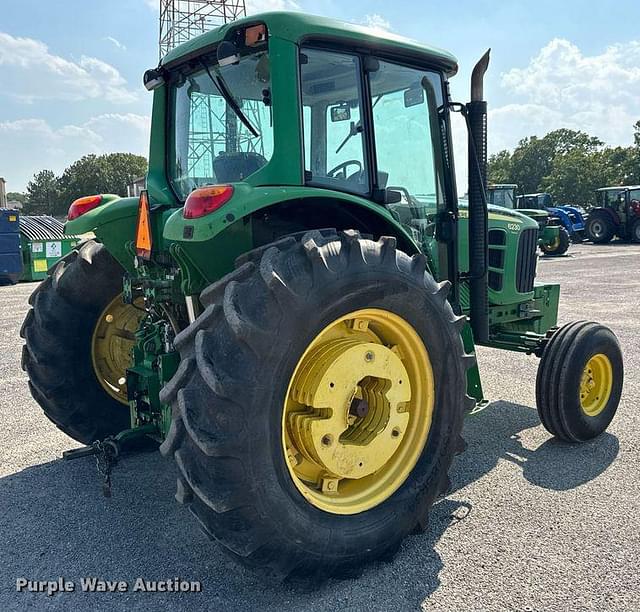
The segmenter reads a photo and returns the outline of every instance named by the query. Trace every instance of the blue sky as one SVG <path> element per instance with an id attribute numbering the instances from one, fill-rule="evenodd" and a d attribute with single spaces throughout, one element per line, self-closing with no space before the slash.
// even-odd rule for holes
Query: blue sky
<path id="1" fill-rule="evenodd" d="M 640 2 L 633 0 L 589 2 L 573 0 L 459 0 L 455 3 L 406 1 L 391 2 L 352 0 L 248 0 L 249 10 L 295 8 L 380 28 L 449 49 L 459 58 L 461 69 L 452 84 L 455 98 L 465 100 L 468 94 L 468 77 L 473 64 L 486 48 L 492 47 L 492 62 L 487 79 L 487 95 L 490 105 L 490 150 L 514 146 L 520 138 L 564 126 L 590 131 L 612 145 L 631 144 L 633 123 L 640 118 Z M 158 12 L 154 0 L 24 0 L 4 6 L 0 28 L 0 176 L 6 176 L 9 190 L 22 190 L 33 173 L 46 167 L 58 172 L 83 154 L 125 150 L 145 154 L 148 140 L 150 97 L 141 86 L 141 73 L 157 61 Z M 457 149 L 461 155 L 465 148 L 461 127 L 456 125 Z"/>

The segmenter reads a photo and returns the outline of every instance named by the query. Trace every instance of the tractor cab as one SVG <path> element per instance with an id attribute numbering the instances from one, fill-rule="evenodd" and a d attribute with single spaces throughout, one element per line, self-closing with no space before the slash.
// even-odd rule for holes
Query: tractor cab
<path id="1" fill-rule="evenodd" d="M 640 185 L 603 188 L 596 190 L 596 207 L 590 210 L 586 228 L 587 238 L 596 243 L 606 243 L 617 237 L 623 240 L 635 242 L 640 242 Z"/>

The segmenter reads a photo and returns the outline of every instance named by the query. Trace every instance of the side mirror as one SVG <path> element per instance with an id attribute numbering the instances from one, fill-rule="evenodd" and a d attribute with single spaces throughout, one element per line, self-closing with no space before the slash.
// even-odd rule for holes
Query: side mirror
<path id="1" fill-rule="evenodd" d="M 346 104 L 342 104 L 337 106 L 331 107 L 330 115 L 332 122 L 339 122 L 346 121 L 350 120 L 351 116 L 350 107 Z"/>
<path id="2" fill-rule="evenodd" d="M 165 82 L 161 69 L 151 69 L 144 72 L 143 82 L 144 86 L 148 91 L 152 91 L 163 85 Z"/>

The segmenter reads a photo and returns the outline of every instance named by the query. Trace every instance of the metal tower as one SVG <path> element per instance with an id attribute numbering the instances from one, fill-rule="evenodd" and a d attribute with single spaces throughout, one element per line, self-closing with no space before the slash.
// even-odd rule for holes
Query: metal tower
<path id="1" fill-rule="evenodd" d="M 188 164 L 188 176 L 213 176 L 213 161 L 221 152 L 232 153 L 239 151 L 251 151 L 263 154 L 264 148 L 262 138 L 253 139 L 237 133 L 237 118 L 228 106 L 222 114 L 213 110 L 211 97 L 206 95 L 194 95 L 191 100 Z M 203 33 L 246 15 L 245 0 L 160 0 L 160 26 L 159 49 L 161 58 L 173 48 Z M 243 109 L 260 132 L 260 117 L 256 102 L 244 102 Z"/>
<path id="2" fill-rule="evenodd" d="M 160 58 L 176 46 L 183 43 L 200 34 L 246 15 L 245 0 L 160 0 L 160 35 L 159 42 Z"/>

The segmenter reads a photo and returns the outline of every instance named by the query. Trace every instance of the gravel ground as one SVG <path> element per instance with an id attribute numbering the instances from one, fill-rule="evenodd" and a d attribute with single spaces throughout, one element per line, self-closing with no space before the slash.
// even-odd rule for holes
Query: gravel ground
<path id="1" fill-rule="evenodd" d="M 640 610 L 640 584 L 637 561 L 640 555 L 639 508 L 640 447 L 636 434 L 640 425 L 636 399 L 640 394 L 640 324 L 636 310 L 640 304 L 639 245 L 573 246 L 568 257 L 540 260 L 539 280 L 563 283 L 559 320 L 594 319 L 611 326 L 621 340 L 626 360 L 626 380 L 620 410 L 609 431 L 595 441 L 576 447 L 555 442 L 541 426 L 533 406 L 537 359 L 483 348 L 479 355 L 486 395 L 497 402 L 465 423 L 468 450 L 456 460 L 452 475 L 454 490 L 434 507 L 430 532 L 407 540 L 393 563 L 371 566 L 359 580 L 332 581 L 315 590 L 267 584 L 231 562 L 201 534 L 188 512 L 174 503 L 174 467 L 155 453 L 130 457 L 118 466 L 114 479 L 114 497 L 103 500 L 92 458 L 61 462 L 61 452 L 76 445 L 48 422 L 30 396 L 20 364 L 21 341 L 18 332 L 33 285 L 0 288 L 0 464 L 0 610 L 47 609 L 138 610 L 178 609 L 243 610 L 586 610 Z M 182 578 L 202 582 L 202 593 L 146 593 L 88 594 L 80 592 L 80 578 L 90 575 L 115 580 Z M 60 576 L 79 584 L 76 592 L 53 595 L 16 592 L 16 579 L 55 580 Z"/>

